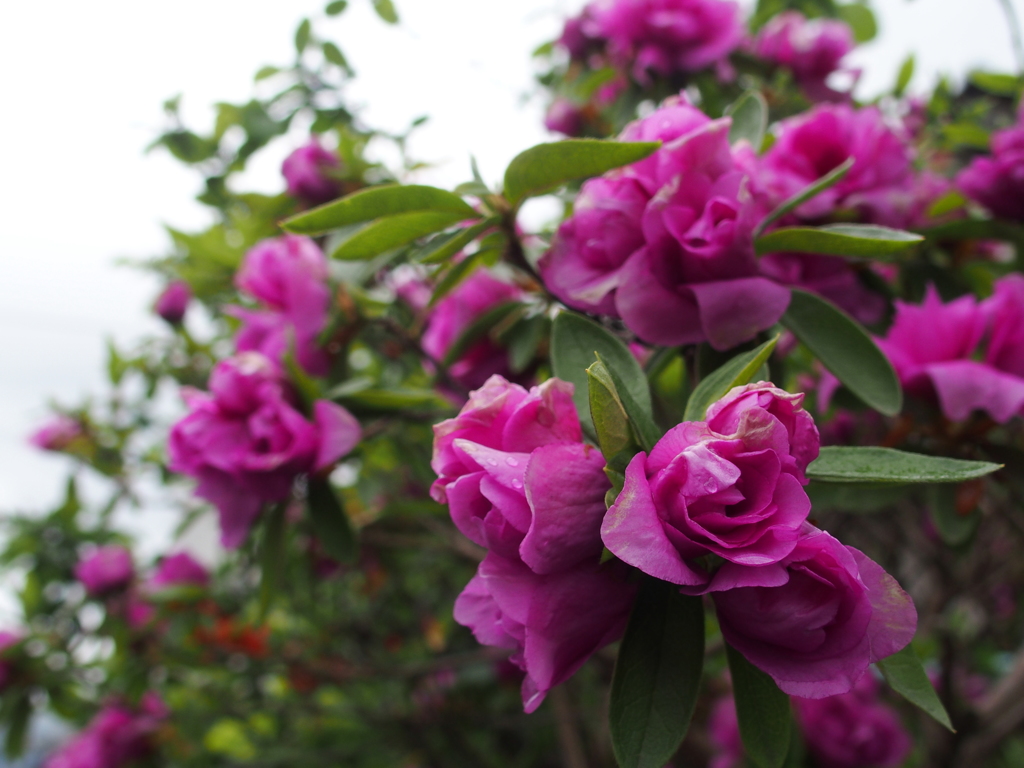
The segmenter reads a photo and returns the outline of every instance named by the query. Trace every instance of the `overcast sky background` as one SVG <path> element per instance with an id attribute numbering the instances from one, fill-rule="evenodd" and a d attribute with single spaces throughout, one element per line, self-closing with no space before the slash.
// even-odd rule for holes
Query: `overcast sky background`
<path id="1" fill-rule="evenodd" d="M 293 58 L 292 34 L 302 16 L 321 16 L 325 0 L 178 0 L 174 4 L 125 0 L 7 3 L 0 26 L 3 120 L 0 124 L 0 216 L 0 511 L 44 509 L 58 501 L 67 460 L 26 447 L 25 436 L 46 417 L 48 398 L 71 406 L 104 387 L 105 338 L 112 337 L 122 344 L 162 329 L 147 310 L 159 287 L 152 277 L 114 262 L 163 255 L 168 246 L 163 223 L 188 230 L 205 228 L 211 217 L 194 199 L 199 178 L 162 152 L 142 153 L 163 126 L 162 101 L 181 92 L 186 123 L 203 130 L 211 124 L 213 102 L 245 100 L 253 93 L 252 75 L 264 64 L 285 64 Z M 469 154 L 476 155 L 485 179 L 495 183 L 514 154 L 549 137 L 541 127 L 543 101 L 533 97 L 531 50 L 558 34 L 563 17 L 582 8 L 583 0 L 395 0 L 402 22 L 394 28 L 375 18 L 368 0 L 351 0 L 348 12 L 318 25 L 318 33 L 338 43 L 359 75 L 348 93 L 366 124 L 398 132 L 420 115 L 431 115 L 409 145 L 412 156 L 436 164 L 416 180 L 449 186 L 469 178 Z M 877 40 L 855 52 L 853 63 L 865 69 L 857 95 L 868 96 L 891 87 L 900 64 L 910 51 L 918 57 L 911 92 L 927 90 L 941 71 L 962 77 L 969 69 L 1012 70 L 1010 36 L 998 0 L 872 0 L 882 29 Z M 266 152 L 244 179 L 249 189 L 280 191 L 279 161 L 302 140 L 293 135 Z M 156 514 L 128 524 L 135 531 L 147 530 L 150 553 L 158 552 L 173 522 L 170 515 Z M 1013 0 L 1020 15 L 1024 0 Z"/>

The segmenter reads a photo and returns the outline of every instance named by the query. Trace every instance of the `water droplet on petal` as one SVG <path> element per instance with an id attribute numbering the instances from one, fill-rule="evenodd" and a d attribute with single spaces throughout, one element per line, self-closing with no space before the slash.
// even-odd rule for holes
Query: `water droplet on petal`
<path id="1" fill-rule="evenodd" d="M 510 457 L 506 458 L 506 463 L 511 467 L 519 467 L 519 462 L 517 459 Z"/>

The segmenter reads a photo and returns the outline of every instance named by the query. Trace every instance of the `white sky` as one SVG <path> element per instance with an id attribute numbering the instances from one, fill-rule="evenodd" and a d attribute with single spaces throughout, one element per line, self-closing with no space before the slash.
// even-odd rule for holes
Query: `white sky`
<path id="1" fill-rule="evenodd" d="M 205 226 L 209 215 L 193 200 L 198 178 L 161 152 L 143 156 L 143 149 L 162 128 L 162 100 L 181 92 L 186 120 L 203 130 L 211 123 L 213 102 L 246 100 L 252 92 L 252 75 L 261 65 L 290 61 L 294 28 L 303 15 L 318 14 L 327 0 L 178 0 L 172 4 L 132 0 L 8 2 L 0 25 L 3 119 L 0 123 L 0 210 L 4 219 L 0 234 L 0 510 L 43 508 L 57 501 L 66 460 L 27 448 L 23 438 L 45 417 L 47 397 L 69 404 L 103 388 L 104 338 L 112 335 L 123 343 L 161 328 L 147 312 L 158 285 L 146 275 L 113 265 L 116 258 L 158 256 L 168 248 L 161 222 L 188 229 Z M 352 0 L 348 12 L 319 26 L 320 32 L 338 43 L 359 74 L 349 93 L 368 124 L 397 131 L 422 113 L 432 117 L 410 145 L 413 156 L 438 164 L 419 180 L 448 186 L 469 178 L 468 154 L 475 154 L 488 181 L 497 181 L 507 161 L 522 149 L 548 138 L 541 127 L 541 101 L 524 97 L 532 90 L 531 50 L 559 32 L 562 17 L 581 8 L 583 0 L 395 0 L 403 24 L 390 28 L 375 18 L 367 0 Z M 940 71 L 961 74 L 973 67 L 1012 68 L 1009 35 L 997 0 L 873 0 L 883 29 L 877 42 L 856 52 L 855 63 L 865 68 L 861 96 L 889 88 L 906 53 L 916 51 L 918 67 L 911 90 L 923 91 Z M 291 144 L 268 151 L 247 179 L 254 188 L 275 192 L 281 185 L 277 167 Z M 1022 13 L 1024 0 L 1013 0 Z"/>

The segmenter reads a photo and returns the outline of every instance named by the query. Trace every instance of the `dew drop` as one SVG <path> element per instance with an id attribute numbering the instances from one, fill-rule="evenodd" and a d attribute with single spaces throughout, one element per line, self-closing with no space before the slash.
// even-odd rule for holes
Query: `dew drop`
<path id="1" fill-rule="evenodd" d="M 506 463 L 511 467 L 519 467 L 519 462 L 517 459 L 510 457 L 506 458 Z"/>
<path id="2" fill-rule="evenodd" d="M 523 482 L 518 479 L 514 479 L 510 482 L 514 488 L 519 489 L 522 487 L 522 483 Z"/>
<path id="3" fill-rule="evenodd" d="M 487 459 L 487 464 L 493 467 L 499 466 L 497 460 L 493 459 Z"/>

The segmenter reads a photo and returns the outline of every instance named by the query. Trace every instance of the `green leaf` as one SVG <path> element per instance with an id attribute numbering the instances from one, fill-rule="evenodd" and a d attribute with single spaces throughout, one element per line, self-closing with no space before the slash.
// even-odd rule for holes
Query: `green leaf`
<path id="1" fill-rule="evenodd" d="M 1019 240 L 1024 237 L 1024 230 L 1019 225 L 1010 222 L 991 219 L 965 219 L 918 230 L 929 240 L 938 241 L 991 238 L 996 239 Z"/>
<path id="2" fill-rule="evenodd" d="M 470 323 L 455 341 L 446 353 L 442 361 L 442 365 L 447 368 L 457 361 L 475 344 L 489 333 L 496 325 L 507 317 L 514 311 L 521 309 L 523 305 L 519 302 L 512 301 L 499 304 L 487 310 Z"/>
<path id="3" fill-rule="evenodd" d="M 355 561 L 358 551 L 358 546 L 349 519 L 331 485 L 327 479 L 310 478 L 308 484 L 308 508 L 315 535 L 327 554 L 340 562 L 350 563 Z"/>
<path id="4" fill-rule="evenodd" d="M 415 212 L 447 213 L 460 214 L 461 219 L 481 218 L 479 214 L 457 195 L 434 187 L 422 185 L 396 185 L 374 186 L 284 220 L 280 226 L 287 231 L 299 234 L 318 235 L 335 229 L 376 219 Z"/>
<path id="5" fill-rule="evenodd" d="M 969 74 L 969 79 L 975 86 L 992 94 L 1005 97 L 1014 97 L 1019 94 L 1024 83 L 1020 77 L 1014 75 L 976 71 Z"/>
<path id="6" fill-rule="evenodd" d="M 861 44 L 874 39 L 877 34 L 877 23 L 871 10 L 865 5 L 858 3 L 839 6 L 838 11 L 839 18 L 846 22 L 852 29 L 855 41 Z"/>
<path id="7" fill-rule="evenodd" d="M 496 225 L 499 221 L 495 216 L 474 225 L 454 232 L 440 235 L 428 242 L 412 257 L 417 261 L 428 264 L 441 263 L 446 261 L 464 248 L 488 229 Z"/>
<path id="8" fill-rule="evenodd" d="M 624 470 L 629 458 L 640 450 L 630 425 L 630 420 L 611 375 L 604 363 L 598 360 L 587 369 L 589 403 L 591 416 L 600 448 L 608 466 L 620 472 Z"/>
<path id="9" fill-rule="evenodd" d="M 847 174 L 854 163 L 854 158 L 850 157 L 827 174 L 784 201 L 763 219 L 754 230 L 754 239 L 758 239 L 769 226 L 804 203 L 840 181 Z"/>
<path id="10" fill-rule="evenodd" d="M 482 263 L 482 252 L 478 252 L 450 266 L 435 288 L 428 306 L 433 307 L 472 274 L 472 272 Z"/>
<path id="11" fill-rule="evenodd" d="M 504 195 L 513 206 L 517 205 L 525 198 L 549 192 L 567 182 L 599 175 L 612 169 L 636 162 L 650 155 L 660 147 L 660 142 L 641 142 L 631 143 L 592 139 L 568 139 L 562 141 L 537 145 L 523 152 L 513 159 L 506 170 L 504 178 Z"/>
<path id="12" fill-rule="evenodd" d="M 748 756 L 758 768 L 782 768 L 786 759 L 792 734 L 792 717 L 789 697 L 779 689 L 771 677 L 753 665 L 740 653 L 730 646 L 726 645 L 727 656 L 732 679 L 738 724 L 744 748 Z"/>
<path id="13" fill-rule="evenodd" d="M 981 518 L 976 508 L 972 508 L 961 514 L 958 508 L 957 498 L 959 486 L 951 484 L 935 484 L 927 487 L 927 499 L 930 518 L 944 543 L 952 547 L 957 547 L 969 542 L 978 527 Z"/>
<path id="14" fill-rule="evenodd" d="M 675 585 L 647 578 L 642 584 L 624 637 L 620 646 L 612 683 L 609 716 L 613 750 L 620 768 L 662 768 L 675 752 L 686 735 L 698 696 L 704 656 L 704 614 L 701 598 L 681 595 Z"/>
<path id="15" fill-rule="evenodd" d="M 464 214 L 427 211 L 421 211 L 392 216 L 374 221 L 361 229 L 338 246 L 331 255 L 334 259 L 349 261 L 366 260 L 390 250 L 407 244 L 415 240 L 443 229 L 463 219 Z"/>
<path id="16" fill-rule="evenodd" d="M 913 76 L 915 68 L 915 56 L 911 53 L 904 61 L 899 71 L 893 93 L 897 97 L 903 96 L 902 95 L 909 84 Z"/>
<path id="17" fill-rule="evenodd" d="M 551 358 L 553 373 L 557 377 L 575 385 L 574 400 L 582 423 L 590 434 L 594 434 L 589 408 L 587 369 L 594 361 L 594 354 L 598 354 L 610 373 L 616 374 L 621 381 L 615 379 L 620 395 L 625 405 L 627 398 L 647 414 L 653 412 L 649 385 L 638 362 L 623 342 L 597 323 L 579 314 L 567 311 L 557 315 L 553 323 L 551 339 Z"/>
<path id="18" fill-rule="evenodd" d="M 902 390 L 889 360 L 860 325 L 834 305 L 819 296 L 793 288 L 790 303 L 781 321 L 849 390 L 866 404 L 886 415 L 896 415 L 902 407 Z"/>
<path id="19" fill-rule="evenodd" d="M 28 693 L 24 692 L 19 696 L 14 705 L 7 726 L 4 752 L 6 757 L 12 760 L 20 756 L 24 751 L 26 738 L 32 711 L 31 701 Z"/>
<path id="20" fill-rule="evenodd" d="M 937 217 L 958 209 L 963 207 L 968 203 L 968 199 L 962 194 L 956 190 L 950 190 L 932 203 L 926 212 L 929 217 Z"/>
<path id="21" fill-rule="evenodd" d="M 523 373 L 536 357 L 541 345 L 550 334 L 551 323 L 549 319 L 542 315 L 535 315 L 531 317 L 526 317 L 516 323 L 502 339 L 508 348 L 510 369 L 516 374 Z"/>
<path id="22" fill-rule="evenodd" d="M 322 46 L 323 55 L 327 61 L 341 68 L 350 73 L 352 72 L 351 68 L 346 58 L 338 46 L 331 42 L 325 42 Z"/>
<path id="23" fill-rule="evenodd" d="M 310 41 L 311 35 L 311 23 L 309 19 L 303 19 L 296 31 L 294 41 L 296 51 L 301 54 L 307 46 Z"/>
<path id="24" fill-rule="evenodd" d="M 881 260 L 887 257 L 904 253 L 925 239 L 920 235 L 883 226 L 855 224 L 834 224 L 818 227 L 796 227 L 779 229 L 759 237 L 755 242 L 755 250 L 759 255 L 772 252 L 785 251 Z"/>
<path id="25" fill-rule="evenodd" d="M 399 19 L 392 0 L 373 0 L 373 6 L 379 17 L 389 24 L 396 24 Z"/>
<path id="26" fill-rule="evenodd" d="M 876 663 L 890 687 L 909 701 L 921 709 L 949 730 L 955 732 L 947 712 L 929 680 L 921 662 L 910 645 L 900 651 Z"/>
<path id="27" fill-rule="evenodd" d="M 747 384 L 767 361 L 779 340 L 779 334 L 772 339 L 763 343 L 755 349 L 735 356 L 703 379 L 694 390 L 687 403 L 683 417 L 683 421 L 700 421 L 704 419 L 707 408 L 735 387 Z"/>
<path id="28" fill-rule="evenodd" d="M 725 114 L 732 117 L 732 123 L 729 134 L 729 143 L 734 145 L 741 140 L 747 140 L 756 153 L 760 153 L 768 123 L 768 107 L 765 98 L 759 91 L 749 90 L 726 109 Z"/>
<path id="29" fill-rule="evenodd" d="M 836 510 L 849 513 L 872 513 L 888 509 L 913 492 L 913 486 L 900 483 L 852 483 L 821 481 L 812 481 L 805 489 L 811 501 L 812 508 L 816 513 L 829 510 Z"/>
<path id="30" fill-rule="evenodd" d="M 326 14 L 330 16 L 335 16 L 340 14 L 347 8 L 348 0 L 333 0 L 333 2 L 328 3 L 325 9 Z"/>
<path id="31" fill-rule="evenodd" d="M 392 388 L 368 388 L 339 395 L 334 398 L 343 402 L 354 410 L 363 409 L 375 411 L 399 411 L 424 407 L 449 408 L 451 404 L 436 391 L 432 389 L 405 387 L 394 387 Z"/>
<path id="32" fill-rule="evenodd" d="M 259 614 L 261 623 L 266 616 L 275 594 L 285 565 L 286 503 L 278 503 L 273 506 L 264 524 L 259 554 L 261 572 L 259 606 Z"/>
<path id="33" fill-rule="evenodd" d="M 278 67 L 270 66 L 264 66 L 258 70 L 253 79 L 258 82 L 273 76 L 277 74 L 280 70 Z"/>
<path id="34" fill-rule="evenodd" d="M 967 121 L 963 121 L 945 125 L 941 129 L 944 138 L 951 144 L 957 147 L 966 147 L 979 150 L 988 150 L 990 142 L 990 135 L 988 131 L 977 124 Z"/>
<path id="35" fill-rule="evenodd" d="M 970 461 L 912 453 L 889 448 L 868 446 L 829 446 L 821 448 L 818 458 L 807 467 L 807 475 L 811 480 L 821 482 L 858 483 L 955 483 L 985 476 L 1000 469 L 1002 465 L 981 461 Z"/>

